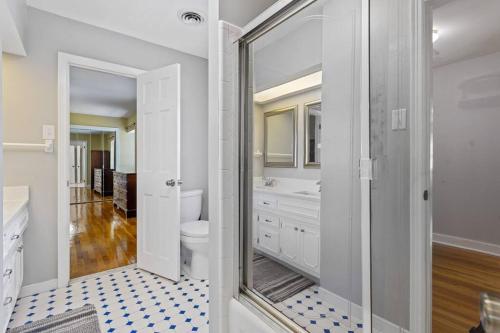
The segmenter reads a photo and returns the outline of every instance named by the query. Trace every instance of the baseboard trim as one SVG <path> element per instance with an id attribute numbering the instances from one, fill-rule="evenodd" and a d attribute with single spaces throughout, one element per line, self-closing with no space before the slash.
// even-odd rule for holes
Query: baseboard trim
<path id="1" fill-rule="evenodd" d="M 434 233 L 433 236 L 433 242 L 441 244 L 460 248 L 479 252 L 495 256 L 500 256 L 500 245 L 493 244 L 480 241 L 463 238 L 444 234 Z"/>
<path id="2" fill-rule="evenodd" d="M 32 284 L 24 286 L 21 289 L 18 297 L 21 298 L 33 295 L 39 293 L 46 292 L 57 288 L 58 284 L 58 280 L 56 279 L 52 279 L 50 280 L 45 281 L 38 283 Z"/>
<path id="3" fill-rule="evenodd" d="M 337 308 L 346 313 L 351 312 L 351 317 L 353 317 L 361 320 L 363 317 L 363 310 L 361 306 L 352 302 L 321 287 L 319 287 L 319 297 L 331 304 L 335 308 Z M 383 318 L 373 314 L 372 318 L 373 332 L 376 333 L 409 333 L 409 331 Z"/>

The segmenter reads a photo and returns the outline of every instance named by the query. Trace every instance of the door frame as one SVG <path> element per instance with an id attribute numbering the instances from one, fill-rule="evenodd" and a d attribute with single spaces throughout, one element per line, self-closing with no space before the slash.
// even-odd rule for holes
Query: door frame
<path id="1" fill-rule="evenodd" d="M 410 242 L 410 332 L 417 332 L 430 333 L 432 329 L 432 168 L 432 151 L 431 147 L 432 137 L 432 82 L 431 69 L 433 48 L 432 43 L 432 12 L 429 0 L 410 0 L 410 35 L 410 101 L 409 105 L 410 139 Z M 429 199 L 424 199 L 424 191 L 427 191 Z"/>
<path id="2" fill-rule="evenodd" d="M 58 120 L 59 142 L 57 152 L 58 167 L 57 178 L 57 193 L 58 207 L 57 216 L 58 262 L 57 283 L 58 287 L 64 287 L 68 285 L 70 280 L 70 237 L 69 233 L 70 217 L 69 174 L 67 169 L 69 155 L 68 151 L 65 147 L 69 146 L 70 142 L 70 68 L 75 67 L 93 70 L 137 79 L 135 78 L 146 71 L 140 69 L 76 55 L 60 52 L 58 54 Z"/>

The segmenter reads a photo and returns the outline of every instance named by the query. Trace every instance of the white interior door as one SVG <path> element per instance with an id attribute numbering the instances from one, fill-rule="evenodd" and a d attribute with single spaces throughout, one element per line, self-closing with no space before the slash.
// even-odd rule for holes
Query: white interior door
<path id="1" fill-rule="evenodd" d="M 180 275 L 180 126 L 180 64 L 175 64 L 142 74 L 138 77 L 137 86 L 138 91 L 137 126 L 137 210 L 138 214 L 137 231 L 137 261 L 138 267 L 175 281 L 179 281 Z"/>

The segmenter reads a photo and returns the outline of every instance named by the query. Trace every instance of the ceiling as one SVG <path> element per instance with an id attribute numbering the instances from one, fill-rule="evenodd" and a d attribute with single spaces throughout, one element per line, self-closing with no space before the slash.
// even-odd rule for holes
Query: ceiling
<path id="1" fill-rule="evenodd" d="M 434 44 L 434 66 L 440 66 L 463 60 L 469 59 L 493 53 L 500 51 L 500 21 L 499 17 L 500 9 L 500 1 L 496 0 L 433 0 L 433 27 L 438 30 L 439 38 Z"/>
<path id="2" fill-rule="evenodd" d="M 278 0 L 219 0 L 219 15 L 220 19 L 231 23 L 242 28 L 259 15 Z"/>
<path id="3" fill-rule="evenodd" d="M 126 118 L 132 116 L 136 111 L 136 79 L 90 70 L 80 68 L 72 67 L 70 71 L 70 108 L 72 113 L 77 113 L 111 117 L 115 117 Z"/>
<path id="4" fill-rule="evenodd" d="M 207 24 L 208 0 L 165 0 L 161 1 L 155 0 L 83 0 L 26 0 L 29 6 L 61 16 L 116 32 L 194 55 L 206 58 L 208 57 L 208 31 Z M 199 25 L 187 25 L 179 20 L 178 13 L 185 10 L 196 11 L 204 16 L 205 22 Z"/>

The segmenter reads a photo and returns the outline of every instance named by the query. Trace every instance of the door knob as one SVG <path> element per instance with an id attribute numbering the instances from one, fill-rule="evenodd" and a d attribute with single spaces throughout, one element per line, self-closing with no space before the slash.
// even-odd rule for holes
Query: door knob
<path id="1" fill-rule="evenodd" d="M 170 179 L 168 180 L 167 180 L 165 184 L 170 187 L 173 187 L 177 185 L 179 186 L 183 184 L 183 181 L 179 179 L 179 180 Z"/>

